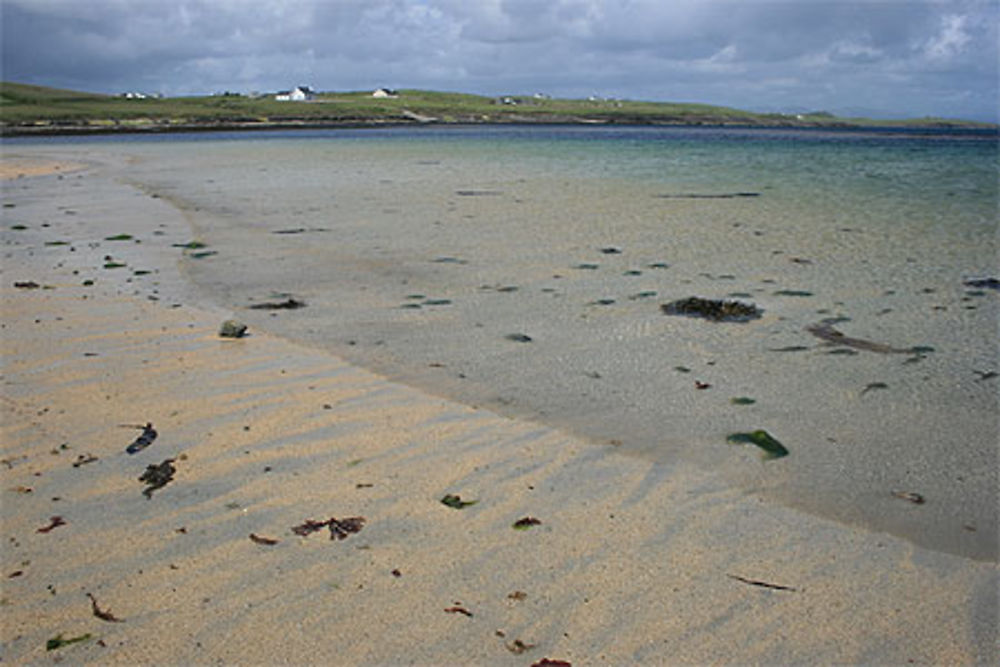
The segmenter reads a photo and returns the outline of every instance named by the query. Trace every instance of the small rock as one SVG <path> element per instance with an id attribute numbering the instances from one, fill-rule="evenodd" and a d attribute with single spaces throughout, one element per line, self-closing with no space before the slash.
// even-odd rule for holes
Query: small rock
<path id="1" fill-rule="evenodd" d="M 245 336 L 247 331 L 247 325 L 237 320 L 231 320 L 233 319 L 224 321 L 222 324 L 219 331 L 219 336 L 227 338 L 241 338 Z"/>

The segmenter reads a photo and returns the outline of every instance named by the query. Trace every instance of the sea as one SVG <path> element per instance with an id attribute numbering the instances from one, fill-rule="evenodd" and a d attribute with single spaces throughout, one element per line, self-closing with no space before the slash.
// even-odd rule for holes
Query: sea
<path id="1" fill-rule="evenodd" d="M 651 478 L 668 475 L 672 461 L 692 462 L 717 473 L 747 494 L 970 558 L 998 559 L 998 313 L 998 137 L 995 130 L 861 129 L 515 125 L 398 127 L 4 139 L 7 153 L 55 152 L 96 164 L 117 164 L 116 179 L 183 211 L 201 248 L 177 251 L 179 262 L 203 296 L 252 326 L 325 350 L 392 379 L 452 400 L 566 431 L 594 447 L 648 460 Z M 671 314 L 663 306 L 692 297 L 752 304 L 760 316 L 736 323 Z M 765 431 L 789 452 L 778 459 L 733 435 Z M 293 302 L 300 308 L 250 308 Z"/>

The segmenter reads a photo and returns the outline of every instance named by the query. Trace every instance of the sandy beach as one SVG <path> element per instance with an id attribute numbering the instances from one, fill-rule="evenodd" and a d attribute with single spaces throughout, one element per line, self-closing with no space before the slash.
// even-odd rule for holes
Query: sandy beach
<path id="1" fill-rule="evenodd" d="M 9 663 L 486 664 L 532 665 L 546 659 L 578 664 L 991 664 L 997 662 L 998 563 L 920 546 L 888 532 L 872 531 L 780 504 L 716 471 L 689 462 L 623 454 L 621 444 L 581 439 L 559 429 L 433 395 L 267 331 L 266 317 L 249 318 L 206 298 L 180 269 L 198 217 L 159 194 L 128 184 L 128 162 L 105 156 L 90 163 L 27 149 L 3 157 L 2 282 L 3 409 L 2 478 L 2 660 Z M 140 475 L 169 460 L 173 479 L 144 496 Z M 234 317 L 252 322 L 246 338 L 219 337 L 220 323 Z M 934 506 L 893 498 L 905 524 Z M 133 455 L 125 452 L 149 423 L 157 436 Z"/>

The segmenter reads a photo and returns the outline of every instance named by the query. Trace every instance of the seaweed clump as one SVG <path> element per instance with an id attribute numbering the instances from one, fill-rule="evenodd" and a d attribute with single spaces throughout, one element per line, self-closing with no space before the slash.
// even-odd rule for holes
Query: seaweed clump
<path id="1" fill-rule="evenodd" d="M 759 318 L 762 312 L 755 304 L 736 301 L 706 299 L 692 296 L 688 298 L 661 305 L 662 311 L 668 315 L 682 315 L 692 317 L 702 317 L 714 321 L 743 322 Z"/>

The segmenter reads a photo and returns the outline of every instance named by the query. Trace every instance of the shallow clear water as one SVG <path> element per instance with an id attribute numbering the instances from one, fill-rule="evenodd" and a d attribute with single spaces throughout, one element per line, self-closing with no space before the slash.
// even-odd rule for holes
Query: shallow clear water
<path id="1" fill-rule="evenodd" d="M 902 535 L 927 546 L 980 558 L 997 558 L 997 377 L 997 340 L 998 292 L 965 286 L 967 278 L 997 275 L 997 142 L 995 134 L 606 127 L 471 127 L 180 136 L 131 140 L 77 140 L 48 144 L 95 155 L 105 151 L 135 158 L 123 178 L 180 206 L 215 256 L 184 261 L 192 280 L 249 322 L 337 354 L 430 392 L 566 429 L 600 444 L 655 461 L 694 460 L 753 493 L 843 521 Z M 765 314 L 750 324 L 726 324 L 664 316 L 660 304 L 691 296 L 753 300 Z M 842 334 L 899 349 L 934 348 L 930 353 L 884 353 L 830 346 L 807 328 L 834 316 Z M 791 451 L 787 458 L 762 463 L 753 451 L 726 443 L 727 434 L 765 428 Z M 309 306 L 271 316 L 245 306 L 291 293 Z M 928 501 L 918 509 L 892 492 L 920 493 Z M 735 397 L 753 397 L 752 405 L 733 405 Z M 509 340 L 520 332 L 530 343 Z"/>

